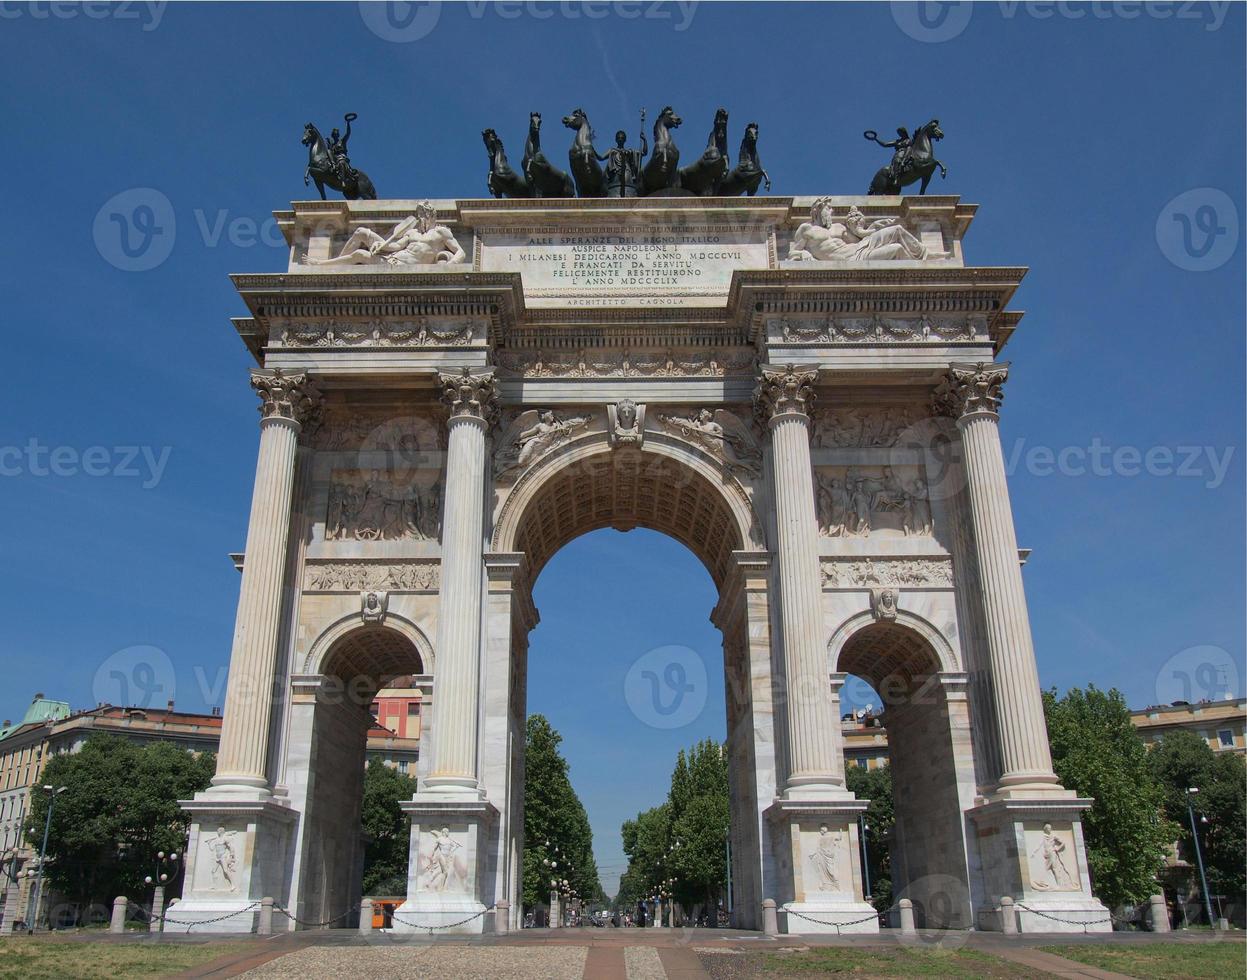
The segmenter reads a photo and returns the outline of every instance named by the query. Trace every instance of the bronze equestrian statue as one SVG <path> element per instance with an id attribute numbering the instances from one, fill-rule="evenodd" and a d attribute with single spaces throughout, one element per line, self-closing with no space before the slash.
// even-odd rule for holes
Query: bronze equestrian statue
<path id="1" fill-rule="evenodd" d="M 727 109 L 719 108 L 715 114 L 713 126 L 708 138 L 707 146 L 701 157 L 693 164 L 679 171 L 680 187 L 698 196 L 714 196 L 718 193 L 719 185 L 728 172 L 727 130 L 728 114 Z"/>
<path id="2" fill-rule="evenodd" d="M 754 197 L 760 184 L 764 184 L 766 192 L 771 191 L 771 182 L 768 174 L 761 166 L 757 151 L 758 127 L 757 122 L 749 122 L 745 128 L 745 133 L 740 146 L 737 165 L 723 180 L 717 193 L 721 196 L 737 196 L 743 193 Z"/>
<path id="3" fill-rule="evenodd" d="M 887 142 L 880 140 L 874 130 L 865 131 L 864 137 L 883 147 L 894 149 L 894 156 L 889 165 L 882 168 L 875 174 L 868 191 L 868 195 L 900 195 L 905 186 L 921 180 L 919 194 L 924 195 L 935 169 L 940 169 L 942 179 L 947 177 L 947 168 L 933 155 L 933 144 L 944 137 L 937 119 L 933 120 L 916 130 L 911 139 L 905 127 L 897 128 L 898 138 Z"/>
<path id="4" fill-rule="evenodd" d="M 682 119 L 676 115 L 671 106 L 666 106 L 655 120 L 653 128 L 654 144 L 652 154 L 643 171 L 642 194 L 647 195 L 663 192 L 678 192 L 680 186 L 679 153 L 670 132 L 682 124 Z"/>
<path id="5" fill-rule="evenodd" d="M 306 124 L 301 143 L 309 148 L 308 164 L 304 176 L 305 186 L 314 181 L 321 199 L 326 200 L 324 189 L 325 185 L 340 192 L 349 200 L 361 199 L 374 200 L 378 197 L 372 182 L 364 172 L 351 167 L 347 151 L 347 147 L 351 133 L 351 124 L 357 117 L 357 113 L 347 113 L 344 117 L 347 132 L 341 136 L 336 128 L 332 130 L 330 140 L 326 141 L 314 124 L 310 122 Z"/>
<path id="6" fill-rule="evenodd" d="M 482 137 L 490 159 L 490 169 L 487 178 L 487 187 L 494 198 L 526 198 L 532 196 L 530 186 L 523 175 L 515 172 L 508 162 L 502 141 L 491 127 L 482 131 Z"/>
<path id="7" fill-rule="evenodd" d="M 593 145 L 594 134 L 586 112 L 581 108 L 577 108 L 561 120 L 565 126 L 577 132 L 569 151 L 569 163 L 578 196 L 582 198 L 606 197 L 607 187 L 604 172 L 599 162 L 608 158 L 598 154 Z"/>
<path id="8" fill-rule="evenodd" d="M 559 197 L 570 198 L 575 197 L 575 186 L 571 177 L 566 173 L 552 166 L 541 150 L 540 139 L 541 115 L 535 111 L 530 114 L 530 127 L 523 160 L 523 169 L 533 197 Z"/>

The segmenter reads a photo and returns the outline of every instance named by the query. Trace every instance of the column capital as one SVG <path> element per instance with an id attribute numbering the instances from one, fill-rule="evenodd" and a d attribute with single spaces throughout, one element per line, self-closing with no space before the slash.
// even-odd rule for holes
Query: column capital
<path id="1" fill-rule="evenodd" d="M 761 367 L 759 380 L 753 396 L 755 413 L 761 422 L 768 423 L 783 415 L 795 415 L 810 416 L 816 396 L 814 386 L 817 376 L 817 370 L 808 371 L 800 370 L 790 364 L 782 369 L 766 366 Z"/>
<path id="2" fill-rule="evenodd" d="M 465 367 L 459 373 L 439 373 L 438 378 L 442 391 L 441 401 L 449 408 L 451 420 L 458 418 L 472 418 L 484 422 L 487 429 L 496 422 L 499 412 L 496 381 L 493 371 L 489 370 L 473 374 L 470 368 Z"/>
<path id="3" fill-rule="evenodd" d="M 980 362 L 976 363 L 956 362 L 951 364 L 945 377 L 934 393 L 932 402 L 935 412 L 957 419 L 980 413 L 996 415 L 1003 397 L 1002 387 L 1007 379 L 1010 366 L 1009 362 L 993 363 Z"/>
<path id="4" fill-rule="evenodd" d="M 251 372 L 251 385 L 261 399 L 259 410 L 263 420 L 273 418 L 289 420 L 303 427 L 313 423 L 318 418 L 322 400 L 319 390 L 306 373 L 287 374 L 280 369 L 269 371 L 259 370 Z"/>

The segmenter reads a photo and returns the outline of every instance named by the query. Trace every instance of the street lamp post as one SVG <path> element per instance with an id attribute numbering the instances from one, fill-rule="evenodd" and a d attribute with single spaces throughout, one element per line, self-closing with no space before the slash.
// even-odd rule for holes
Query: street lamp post
<path id="1" fill-rule="evenodd" d="M 157 856 L 157 864 L 153 875 L 148 875 L 144 877 L 145 884 L 154 885 L 152 906 L 149 918 L 149 931 L 163 931 L 163 918 L 165 894 L 165 886 L 170 880 L 170 874 L 164 869 L 170 866 L 169 862 L 179 870 L 174 872 L 174 880 L 180 872 L 179 854 L 171 851 L 168 855 L 163 851 L 158 851 Z"/>
<path id="2" fill-rule="evenodd" d="M 1200 875 L 1206 913 L 1210 927 L 1216 928 L 1212 913 L 1212 908 L 1198 834 L 1198 830 L 1192 805 L 1194 797 L 1200 791 L 1195 787 L 1189 787 L 1186 792 L 1186 797 L 1189 817 L 1197 863 Z"/>
<path id="3" fill-rule="evenodd" d="M 871 889 L 868 850 L 868 835 L 869 827 L 864 818 L 861 823 L 862 833 L 862 849 L 864 896 L 868 901 L 871 897 Z"/>
<path id="4" fill-rule="evenodd" d="M 45 830 L 43 836 L 34 895 L 31 902 L 33 913 L 28 928 L 28 933 L 33 934 L 38 921 L 40 903 L 42 899 L 42 885 L 47 845 L 54 803 L 57 796 L 65 791 L 67 787 L 62 786 L 58 788 L 48 785 L 42 785 L 42 790 L 49 793 L 48 806 L 45 822 Z"/>

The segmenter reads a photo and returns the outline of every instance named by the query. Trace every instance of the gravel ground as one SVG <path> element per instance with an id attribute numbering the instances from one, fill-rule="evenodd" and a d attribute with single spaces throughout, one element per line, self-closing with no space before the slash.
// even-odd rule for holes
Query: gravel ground
<path id="1" fill-rule="evenodd" d="M 300 980 L 317 977 L 340 976 L 358 980 L 441 980 L 450 976 L 458 980 L 549 980 L 553 978 L 578 978 L 583 975 L 587 948 L 576 946 L 524 947 L 438 945 L 432 946 L 413 946 L 382 948 L 357 948 L 310 947 L 281 957 L 242 975 L 249 978 L 296 978 Z M 636 975 L 645 978 L 666 976 L 660 973 Z M 649 949 L 655 965 L 659 966 L 657 954 Z"/>
<path id="2" fill-rule="evenodd" d="M 657 950 L 651 947 L 631 946 L 625 947 L 624 954 L 627 980 L 667 980 L 667 975 L 661 963 Z"/>

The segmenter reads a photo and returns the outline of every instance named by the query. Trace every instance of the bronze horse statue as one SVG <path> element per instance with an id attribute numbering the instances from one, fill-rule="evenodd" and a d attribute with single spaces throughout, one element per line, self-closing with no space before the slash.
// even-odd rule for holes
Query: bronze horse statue
<path id="1" fill-rule="evenodd" d="M 598 154 L 593 145 L 594 134 L 586 112 L 581 108 L 575 108 L 570 115 L 563 117 L 562 121 L 565 126 L 577 132 L 569 151 L 569 164 L 579 198 L 606 197 L 606 184 L 604 172 L 599 162 L 607 158 Z"/>
<path id="2" fill-rule="evenodd" d="M 662 191 L 674 190 L 680 188 L 679 153 L 670 132 L 682 124 L 682 119 L 676 115 L 671 106 L 665 106 L 653 123 L 653 137 L 654 143 L 650 159 L 645 165 L 642 176 L 643 194 L 647 195 Z"/>
<path id="3" fill-rule="evenodd" d="M 353 168 L 347 168 L 347 180 L 343 181 L 335 157 L 330 151 L 327 143 L 315 125 L 309 121 L 305 126 L 301 144 L 309 147 L 308 165 L 304 175 L 305 187 L 310 181 L 314 181 L 322 201 L 326 199 L 324 186 L 340 191 L 347 200 L 361 199 L 376 200 L 377 194 L 371 181 L 365 173 Z M 347 115 L 349 139 L 349 125 L 356 115 L 352 113 Z"/>
<path id="4" fill-rule="evenodd" d="M 709 135 L 707 146 L 701 157 L 693 164 L 679 170 L 680 186 L 686 190 L 698 196 L 713 196 L 718 193 L 720 184 L 728 172 L 729 162 L 727 148 L 727 131 L 728 113 L 726 109 L 720 107 L 716 112 L 712 129 Z"/>
<path id="5" fill-rule="evenodd" d="M 934 172 L 938 167 L 942 178 L 946 178 L 948 169 L 933 155 L 933 142 L 943 138 L 944 134 L 939 127 L 939 121 L 934 119 L 914 132 L 911 144 L 900 165 L 899 173 L 894 174 L 891 165 L 879 169 L 870 185 L 868 195 L 900 195 L 904 187 L 921 179 L 920 196 L 925 193 Z M 878 141 L 873 131 L 867 131 L 866 138 Z"/>
<path id="6" fill-rule="evenodd" d="M 760 184 L 764 184 L 766 191 L 771 191 L 771 182 L 769 176 L 762 167 L 757 152 L 758 126 L 757 122 L 751 122 L 746 125 L 739 152 L 737 165 L 721 183 L 718 192 L 720 196 L 737 196 L 743 193 L 754 197 Z"/>
<path id="7" fill-rule="evenodd" d="M 552 166 L 541 150 L 540 139 L 541 116 L 539 112 L 531 112 L 530 117 L 530 126 L 523 161 L 523 169 L 533 197 L 575 197 L 575 185 L 568 174 Z"/>
<path id="8" fill-rule="evenodd" d="M 528 182 L 523 175 L 515 172 L 508 162 L 502 141 L 491 127 L 482 131 L 482 137 L 490 159 L 490 169 L 487 179 L 487 186 L 494 198 L 525 198 L 531 196 L 531 190 Z"/>

